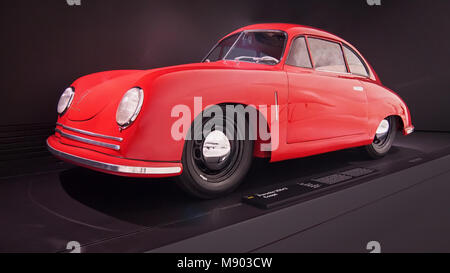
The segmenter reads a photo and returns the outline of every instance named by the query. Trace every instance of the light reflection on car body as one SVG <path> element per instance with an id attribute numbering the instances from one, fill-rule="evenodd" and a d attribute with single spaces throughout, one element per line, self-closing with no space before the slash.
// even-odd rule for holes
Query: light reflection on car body
<path id="1" fill-rule="evenodd" d="M 171 135 L 171 127 L 176 119 L 171 116 L 171 109 L 177 105 L 184 105 L 194 110 L 194 97 L 202 97 L 204 106 L 233 104 L 250 105 L 276 105 L 279 109 L 279 143 L 278 148 L 268 152 L 260 152 L 258 140 L 254 146 L 254 157 L 269 157 L 272 162 L 302 157 L 353 147 L 369 145 L 373 142 L 380 124 L 385 118 L 393 117 L 400 130 L 406 135 L 414 130 L 407 106 L 394 92 L 383 86 L 373 68 L 355 48 L 337 36 L 315 28 L 289 24 L 260 24 L 241 28 L 226 36 L 221 42 L 250 33 L 280 39 L 281 49 L 254 56 L 236 56 L 233 50 L 240 38 L 234 41 L 231 47 L 213 58 L 212 55 L 220 42 L 216 45 L 203 62 L 148 70 L 131 70 L 109 71 L 83 76 L 70 86 L 76 91 L 70 106 L 58 119 L 57 132 L 47 140 L 49 149 L 60 158 L 85 167 L 112 174 L 134 177 L 156 177 L 179 176 L 185 167 L 182 163 L 184 140 L 175 140 Z M 144 94 L 139 115 L 125 128 L 120 128 L 116 121 L 117 109 L 125 92 L 136 87 L 142 89 Z M 329 45 L 335 49 L 327 51 L 328 57 L 316 49 Z M 272 117 L 271 111 L 266 111 L 265 118 L 270 129 Z M 303 54 L 292 54 L 294 40 L 299 51 L 303 46 Z M 342 54 L 342 59 L 333 63 L 331 54 Z M 117 150 L 96 144 L 105 143 L 120 146 Z M 304 58 L 297 62 L 291 58 Z M 197 117 L 191 116 L 191 123 Z M 357 64 L 358 58 L 363 66 Z"/>

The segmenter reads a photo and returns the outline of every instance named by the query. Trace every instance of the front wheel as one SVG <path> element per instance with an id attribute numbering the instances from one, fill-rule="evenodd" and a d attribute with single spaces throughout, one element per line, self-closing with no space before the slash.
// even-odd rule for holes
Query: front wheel
<path id="1" fill-rule="evenodd" d="M 367 153 L 371 158 L 376 159 L 380 158 L 384 156 L 388 153 L 391 148 L 396 136 L 397 128 L 396 119 L 393 117 L 388 117 L 382 121 L 377 129 L 375 137 L 373 143 L 364 147 Z"/>
<path id="2" fill-rule="evenodd" d="M 182 174 L 178 178 L 178 185 L 189 194 L 202 199 L 210 199 L 219 197 L 230 193 L 236 189 L 242 182 L 250 169 L 253 157 L 254 141 L 250 140 L 246 132 L 249 127 L 248 122 L 245 118 L 240 120 L 245 120 L 244 124 L 239 124 L 234 117 L 224 116 L 202 117 L 197 129 L 194 123 L 190 131 L 195 133 L 190 135 L 195 139 L 185 141 L 185 145 L 182 158 L 182 162 L 184 169 Z M 237 115 L 243 115 L 243 113 L 237 113 Z M 201 135 L 197 139 L 195 135 Z M 205 133 L 205 128 L 209 129 Z"/>

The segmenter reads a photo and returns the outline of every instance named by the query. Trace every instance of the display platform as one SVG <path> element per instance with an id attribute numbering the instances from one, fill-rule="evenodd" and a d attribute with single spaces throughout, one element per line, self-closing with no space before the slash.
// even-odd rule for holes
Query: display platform
<path id="1" fill-rule="evenodd" d="M 450 133 L 417 132 L 410 136 L 398 138 L 388 156 L 379 160 L 367 160 L 357 148 L 306 158 L 271 164 L 262 160 L 257 161 L 245 183 L 238 191 L 227 197 L 215 200 L 202 201 L 188 197 L 177 187 L 172 179 L 136 179 L 111 176 L 50 160 L 51 157 L 2 162 L 3 176 L 0 180 L 0 217 L 2 221 L 0 236 L 0 252 L 65 252 L 69 242 L 79 242 L 82 252 L 327 252 L 367 252 L 366 245 L 369 241 L 379 241 L 385 251 L 450 251 L 450 216 L 447 209 L 450 205 Z M 268 193 L 296 184 L 308 185 L 313 182 L 328 185 L 299 193 L 265 206 L 242 201 L 258 194 Z"/>

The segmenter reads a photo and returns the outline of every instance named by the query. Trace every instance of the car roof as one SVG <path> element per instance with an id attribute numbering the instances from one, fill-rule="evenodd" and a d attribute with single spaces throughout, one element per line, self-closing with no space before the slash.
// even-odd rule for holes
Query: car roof
<path id="1" fill-rule="evenodd" d="M 303 34 L 306 35 L 314 35 L 338 41 L 347 42 L 341 38 L 335 35 L 330 33 L 313 27 L 295 24 L 281 23 L 265 23 L 263 24 L 256 24 L 243 27 L 233 32 L 232 34 L 247 30 L 280 30 L 286 32 L 290 36 L 294 36 Z"/>

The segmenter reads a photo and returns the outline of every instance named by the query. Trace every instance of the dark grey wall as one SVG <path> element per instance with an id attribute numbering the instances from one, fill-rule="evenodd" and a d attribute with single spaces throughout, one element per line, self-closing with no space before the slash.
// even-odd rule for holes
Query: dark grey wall
<path id="1" fill-rule="evenodd" d="M 450 90 L 449 39 L 450 27 L 449 17 L 450 5 L 449 0 L 420 1 L 394 0 L 382 0 L 382 5 L 377 7 L 367 5 L 366 0 L 326 1 L 199 1 L 170 2 L 166 1 L 81 0 L 81 7 L 68 6 L 65 0 L 43 0 L 39 1 L 17 0 L 13 1 L 1 1 L 1 26 L 2 40 L 1 49 L 0 125 L 51 122 L 56 120 L 55 107 L 61 91 L 79 76 L 99 71 L 117 69 L 145 69 L 199 61 L 220 37 L 241 26 L 262 22 L 288 22 L 309 25 L 325 29 L 342 37 L 356 46 L 372 64 L 385 84 L 399 93 L 410 106 L 416 127 L 425 130 L 450 130 Z"/>

